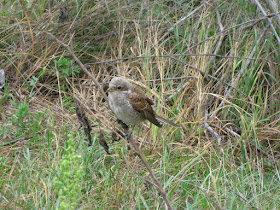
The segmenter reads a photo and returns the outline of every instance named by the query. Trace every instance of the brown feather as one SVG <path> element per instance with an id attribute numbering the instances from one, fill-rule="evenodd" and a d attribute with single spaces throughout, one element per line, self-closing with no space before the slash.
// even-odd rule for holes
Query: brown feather
<path id="1" fill-rule="evenodd" d="M 132 92 L 137 94 L 137 96 L 138 96 L 145 99 L 150 105 L 154 105 L 154 102 L 144 94 L 145 93 L 138 88 L 134 86 L 133 87 Z"/>
<path id="2" fill-rule="evenodd" d="M 159 127 L 163 127 L 162 126 L 156 118 L 155 114 L 151 106 L 151 101 L 153 104 L 152 100 L 147 97 L 139 91 L 134 91 L 128 95 L 128 98 L 134 110 L 141 114 L 143 118 L 147 119 L 148 120 L 154 124 Z M 148 99 L 150 100 L 147 100 Z"/>

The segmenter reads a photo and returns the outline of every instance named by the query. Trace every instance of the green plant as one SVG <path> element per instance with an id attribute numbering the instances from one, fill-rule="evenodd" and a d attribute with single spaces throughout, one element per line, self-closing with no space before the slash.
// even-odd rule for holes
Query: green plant
<path id="1" fill-rule="evenodd" d="M 73 76 L 77 76 L 80 72 L 80 70 L 78 66 L 73 64 L 73 61 L 68 59 L 64 57 L 63 57 L 59 59 L 54 61 L 56 65 L 55 64 L 55 68 L 53 68 L 53 75 L 56 75 L 57 71 L 59 74 L 60 79 L 64 79 L 67 78 L 72 75 Z"/>
<path id="2" fill-rule="evenodd" d="M 81 183 L 83 175 L 83 164 L 81 156 L 76 154 L 75 149 L 74 135 L 72 132 L 68 137 L 67 146 L 64 151 L 65 152 L 61 160 L 61 165 L 58 166 L 57 175 L 54 180 L 54 185 L 56 192 L 58 196 L 58 209 L 75 209 L 78 203 L 80 196 L 81 187 Z"/>
<path id="3" fill-rule="evenodd" d="M 32 124 L 32 120 L 30 120 L 30 110 L 28 104 L 23 103 L 19 103 L 17 106 L 17 108 L 14 112 L 13 114 L 9 119 L 16 128 L 17 128 L 15 133 L 17 137 L 18 136 L 22 136 L 28 128 L 32 127 L 31 124 Z"/>
<path id="4" fill-rule="evenodd" d="M 6 83 L 3 90 L 3 95 L 1 92 L 0 97 L 0 112 L 2 112 L 2 110 L 1 110 L 3 105 L 8 102 L 9 97 L 10 98 L 14 99 L 13 93 L 12 95 L 10 88 L 9 90 L 8 85 L 8 83 Z"/>

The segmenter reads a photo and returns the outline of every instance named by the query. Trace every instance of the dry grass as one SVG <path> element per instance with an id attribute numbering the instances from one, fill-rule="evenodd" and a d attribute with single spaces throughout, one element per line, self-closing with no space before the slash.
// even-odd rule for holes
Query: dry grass
<path id="1" fill-rule="evenodd" d="M 124 76 L 142 87 L 156 103 L 155 109 L 159 115 L 165 116 L 182 125 L 181 130 L 165 126 L 161 129 L 148 125 L 137 130 L 134 135 L 141 143 L 141 149 L 165 189 L 174 209 L 211 208 L 241 208 L 276 209 L 279 205 L 280 118 L 280 98 L 279 45 L 265 19 L 254 21 L 263 17 L 256 7 L 244 1 L 211 2 L 187 1 L 108 1 L 95 2 L 86 0 L 65 2 L 55 1 L 33 1 L 32 6 L 24 5 L 17 1 L 2 2 L 0 6 L 2 20 L 0 26 L 1 66 L 7 73 L 7 84 L 4 91 L 4 98 L 0 100 L 0 145 L 1 162 L 0 167 L 0 206 L 5 209 L 55 208 L 58 202 L 53 183 L 57 168 L 64 153 L 64 145 L 70 131 L 76 132 L 76 153 L 81 154 L 85 168 L 78 207 L 84 209 L 102 209 L 163 208 L 164 204 L 142 162 L 132 154 L 123 141 L 111 143 L 111 132 L 117 125 L 102 96 L 94 84 L 83 72 L 75 73 L 77 66 L 71 59 L 70 53 L 43 32 L 49 32 L 69 46 L 101 84 L 105 85 L 114 76 Z M 88 118 L 97 126 L 93 128 L 93 146 L 88 147 L 82 130 L 77 130 L 79 123 L 75 115 L 73 97 L 77 97 L 87 110 Z M 98 143 L 100 133 L 104 134 L 112 154 L 108 156 Z M 277 16 L 272 18 L 274 27 L 280 32 Z M 184 16 L 188 18 L 176 25 Z M 267 13 L 275 13 L 267 8 Z M 162 37 L 172 27 L 167 36 Z M 176 78 L 191 76 L 187 79 Z M 61 58 L 67 58 L 64 64 Z M 5 144 L 13 140 L 14 144 Z"/>

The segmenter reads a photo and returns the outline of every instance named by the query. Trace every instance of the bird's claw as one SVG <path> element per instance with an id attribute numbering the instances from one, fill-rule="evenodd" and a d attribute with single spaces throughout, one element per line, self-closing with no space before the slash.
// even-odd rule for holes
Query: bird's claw
<path id="1" fill-rule="evenodd" d="M 132 129 L 130 132 L 124 135 L 124 137 L 128 140 L 129 140 L 132 134 Z"/>

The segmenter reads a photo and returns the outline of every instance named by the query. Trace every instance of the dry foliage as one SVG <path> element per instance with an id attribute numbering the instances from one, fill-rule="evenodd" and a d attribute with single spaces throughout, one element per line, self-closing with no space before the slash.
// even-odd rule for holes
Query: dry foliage
<path id="1" fill-rule="evenodd" d="M 40 5 L 39 1 L 33 1 L 30 7 L 22 1 L 1 2 L 0 9 L 4 11 L 1 18 L 0 31 L 1 47 L 0 62 L 7 75 L 8 95 L 1 103 L 0 124 L 5 125 L 15 109 L 13 102 L 28 103 L 32 113 L 44 110 L 46 115 L 51 113 L 54 131 L 62 132 L 62 126 L 68 124 L 76 127 L 80 124 L 72 111 L 74 106 L 72 97 L 76 97 L 87 111 L 87 115 L 95 125 L 93 133 L 103 135 L 113 130 L 118 126 L 115 122 L 115 118 L 91 79 L 84 72 L 74 73 L 78 65 L 73 62 L 67 63 L 67 68 L 72 70 L 68 76 L 61 69 L 61 59 L 72 60 L 71 54 L 46 33 L 50 33 L 69 46 L 91 73 L 104 87 L 113 76 L 123 76 L 134 81 L 146 91 L 148 95 L 156 101 L 156 110 L 159 115 L 165 116 L 182 125 L 180 130 L 166 127 L 159 131 L 154 128 L 150 131 L 147 127 L 140 129 L 139 133 L 134 133 L 146 155 L 155 162 L 151 164 L 153 168 L 157 168 L 157 163 L 163 158 L 161 154 L 168 144 L 174 155 L 179 153 L 182 159 L 189 156 L 194 157 L 197 151 L 205 151 L 203 158 L 211 160 L 211 155 L 219 153 L 230 156 L 226 163 L 233 168 L 243 164 L 245 160 L 264 173 L 278 172 L 280 157 L 280 97 L 279 44 L 266 20 L 255 5 L 241 1 L 166 1 L 82 1 L 77 6 L 76 1 L 47 1 L 46 5 Z M 28 139 L 0 149 L 0 153 L 6 157 L 23 146 Z M 129 160 L 133 171 L 145 170 L 138 160 Z M 274 14 L 271 19 L 279 34 L 279 14 Z M 118 190 L 112 188 L 110 193 L 121 195 L 122 184 L 118 183 Z M 108 201 L 112 208 L 125 208 L 121 203 Z M 64 143 L 64 139 L 56 139 L 50 144 L 54 146 Z M 47 118 L 42 120 L 44 127 L 53 127 Z M 225 208 L 217 200 L 209 206 Z M 16 137 L 12 134 L 4 138 L 3 143 Z M 131 206 L 136 205 L 132 197 L 126 201 Z M 178 195 L 172 197 L 173 202 L 181 202 Z M 267 14 L 275 13 L 271 7 L 266 7 Z M 195 172 L 206 173 L 203 167 Z M 38 152 L 34 144 L 32 152 Z M 257 208 L 262 203 L 256 203 Z M 99 205 L 91 204 L 93 208 Z M 122 176 L 120 172 L 115 176 Z M 178 207 L 185 207 L 182 203 Z"/>

